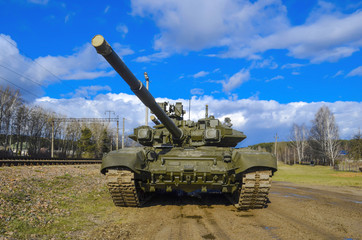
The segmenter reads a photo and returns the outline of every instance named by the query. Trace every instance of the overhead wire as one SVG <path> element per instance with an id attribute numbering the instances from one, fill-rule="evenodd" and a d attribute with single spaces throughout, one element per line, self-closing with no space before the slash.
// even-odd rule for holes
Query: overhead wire
<path id="1" fill-rule="evenodd" d="M 62 79 L 56 75 L 39 63 L 31 58 L 27 56 L 27 54 L 16 46 L 16 45 L 0 34 L 0 37 L 19 50 L 20 53 L 31 60 L 33 62 L 49 73 L 61 82 L 61 84 L 62 84 L 68 88 L 73 92 L 75 90 L 63 82 Z M 45 88 L 46 87 L 42 84 L 26 76 L 7 66 L 0 64 L 0 66 L 15 74 L 24 78 L 39 86 L 43 88 Z M 37 98 L 41 98 L 41 97 L 35 94 L 16 84 L 5 78 L 0 76 L 3 80 L 28 93 Z M 77 115 L 68 110 L 59 106 L 58 107 L 73 115 Z M 88 99 L 87 96 L 86 99 Z"/>
<path id="2" fill-rule="evenodd" d="M 36 61 L 31 58 L 23 51 L 16 45 L 10 41 L 2 35 L 0 33 L 0 37 L 4 39 L 6 41 L 13 46 L 18 49 L 18 50 L 21 54 L 29 59 L 36 64 L 49 73 L 54 77 L 59 80 L 61 84 L 62 84 L 73 92 L 74 90 L 74 89 L 66 84 L 60 77 L 53 73 L 42 65 Z M 43 87 L 45 87 L 45 86 L 32 80 L 31 81 Z M 22 76 L 28 79 L 30 79 L 24 76 Z M 5 67 L 2 65 L 1 65 L 1 66 Z M 21 75 L 18 73 L 17 73 L 17 74 Z M 88 99 L 87 96 L 86 99 Z"/>
<path id="3" fill-rule="evenodd" d="M 37 98 L 41 98 L 41 97 L 37 95 L 22 87 L 5 78 L 1 76 L 0 75 L 0 79 L 1 79 L 7 82 L 24 91 L 28 93 Z M 72 115 L 77 115 L 67 109 L 62 107 L 63 106 L 59 105 L 57 107 L 71 114 Z"/>

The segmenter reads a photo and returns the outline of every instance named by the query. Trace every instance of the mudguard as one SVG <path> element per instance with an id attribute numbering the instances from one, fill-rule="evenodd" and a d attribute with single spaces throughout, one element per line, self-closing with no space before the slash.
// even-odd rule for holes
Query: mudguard
<path id="1" fill-rule="evenodd" d="M 138 174 L 140 173 L 140 169 L 144 167 L 144 163 L 145 155 L 142 147 L 138 147 L 136 148 L 127 148 L 109 152 L 108 154 L 104 156 L 102 160 L 101 173 L 105 174 L 106 173 L 106 169 L 111 168 L 119 168 L 117 167 L 127 168 Z"/>
<path id="2" fill-rule="evenodd" d="M 243 172 L 251 168 L 256 167 L 268 168 L 272 170 L 274 173 L 277 169 L 277 162 L 276 158 L 269 153 L 265 152 L 263 152 L 247 149 L 235 149 L 233 152 L 232 158 L 235 165 L 236 170 L 235 171 L 236 174 Z"/>

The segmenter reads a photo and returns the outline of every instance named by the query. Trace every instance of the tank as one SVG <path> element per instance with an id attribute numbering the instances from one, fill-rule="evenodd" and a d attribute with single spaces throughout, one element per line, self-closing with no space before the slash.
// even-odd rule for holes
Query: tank
<path id="1" fill-rule="evenodd" d="M 123 207 L 140 207 L 152 193 L 160 191 L 182 191 L 187 193 L 200 192 L 219 192 L 225 194 L 236 208 L 244 210 L 267 207 L 268 201 L 268 195 L 271 185 L 271 177 L 277 169 L 277 161 L 271 154 L 243 148 L 235 148 L 237 144 L 247 137 L 243 133 L 232 128 L 231 120 L 227 118 L 222 122 L 213 116 L 209 116 L 206 109 L 205 117 L 196 121 L 184 120 L 185 111 L 181 102 L 170 104 L 166 102 L 156 103 L 154 98 L 141 82 L 133 74 L 101 35 L 96 35 L 92 40 L 92 44 L 98 53 L 102 55 L 130 87 L 134 93 L 154 114 L 151 118 L 155 125 L 151 127 L 146 125 L 135 128 L 130 138 L 138 142 L 143 147 L 131 147 L 109 152 L 102 159 L 101 173 L 106 175 L 108 189 L 115 205 Z"/>

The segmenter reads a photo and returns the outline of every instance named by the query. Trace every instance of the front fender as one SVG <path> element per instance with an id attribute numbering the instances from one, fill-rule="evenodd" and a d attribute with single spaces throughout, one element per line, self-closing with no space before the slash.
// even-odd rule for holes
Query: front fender
<path id="1" fill-rule="evenodd" d="M 275 157 L 271 154 L 266 152 L 262 152 L 248 149 L 235 149 L 233 152 L 232 160 L 233 160 L 235 168 L 236 168 L 235 173 L 237 174 L 245 171 L 248 169 L 255 167 L 270 168 L 273 172 L 277 171 L 277 161 Z"/>
<path id="2" fill-rule="evenodd" d="M 138 170 L 143 168 L 145 163 L 145 154 L 143 148 L 139 147 L 136 148 L 126 148 L 114 151 L 109 152 L 108 154 L 103 157 L 102 162 L 101 169 L 101 173 L 105 174 L 106 173 L 106 169 L 111 168 L 127 168 L 139 174 L 141 172 Z"/>

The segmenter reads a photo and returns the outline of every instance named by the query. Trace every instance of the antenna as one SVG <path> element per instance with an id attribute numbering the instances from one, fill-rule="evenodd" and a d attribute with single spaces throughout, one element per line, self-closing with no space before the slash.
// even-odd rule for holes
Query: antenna
<path id="1" fill-rule="evenodd" d="M 191 97 L 189 100 L 189 119 L 187 120 L 190 120 L 191 106 Z"/>
<path id="2" fill-rule="evenodd" d="M 148 91 L 149 89 L 149 78 L 147 72 L 144 72 L 144 76 L 146 81 L 146 87 Z M 145 110 L 145 125 L 148 126 L 148 108 L 146 105 Z"/>

